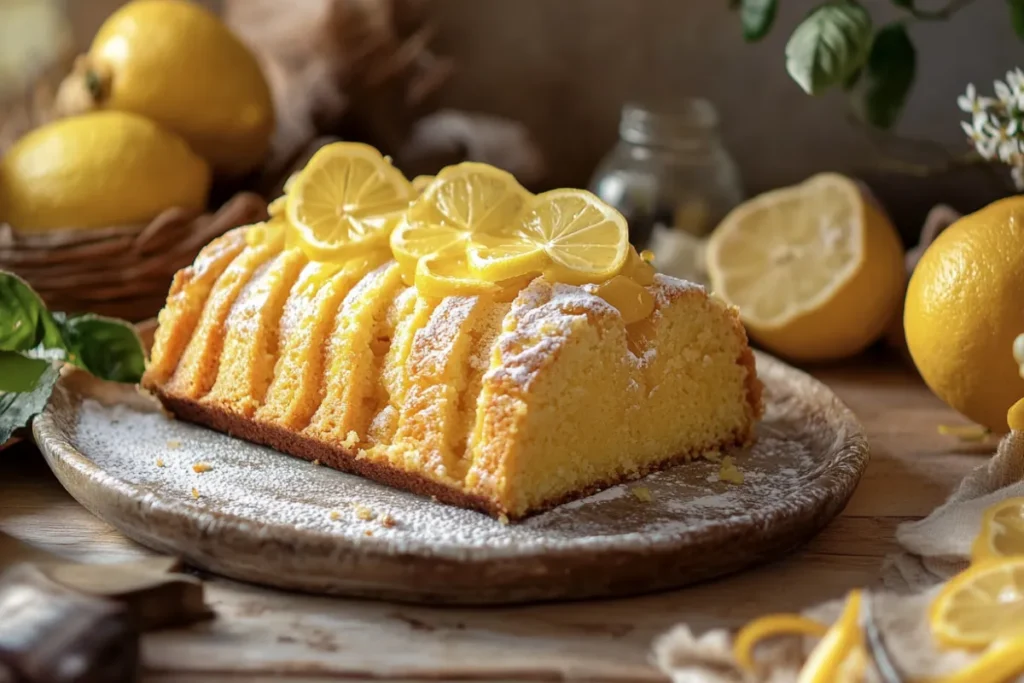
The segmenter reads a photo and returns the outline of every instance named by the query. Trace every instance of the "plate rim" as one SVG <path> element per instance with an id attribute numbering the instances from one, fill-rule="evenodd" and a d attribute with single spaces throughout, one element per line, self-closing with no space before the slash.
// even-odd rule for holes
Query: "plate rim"
<path id="1" fill-rule="evenodd" d="M 765 508 L 708 522 L 694 533 L 683 530 L 646 539 L 642 545 L 604 542 L 595 548 L 582 548 L 578 545 L 539 546 L 527 549 L 514 546 L 452 546 L 432 547 L 427 542 L 410 545 L 384 535 L 353 537 L 315 529 L 301 529 L 278 522 L 259 522 L 258 543 L 286 546 L 301 536 L 301 546 L 385 561 L 422 560 L 454 565 L 471 571 L 510 561 L 525 565 L 550 566 L 582 552 L 613 561 L 631 557 L 662 557 L 693 550 L 712 541 L 723 545 L 736 536 L 749 536 L 750 529 L 734 524 L 739 517 L 749 517 L 749 524 L 764 530 L 774 526 L 781 532 L 798 517 L 814 518 L 794 546 L 812 538 L 847 505 L 862 477 L 871 454 L 865 431 L 851 409 L 826 385 L 810 375 L 762 352 L 755 351 L 759 377 L 803 385 L 802 395 L 812 391 L 818 402 L 827 401 L 834 411 L 834 423 L 842 423 L 846 431 L 830 462 L 803 489 L 812 493 L 802 505 Z M 165 543 L 157 536 L 146 536 L 137 524 L 127 524 L 105 513 L 111 509 L 137 509 L 149 519 L 147 527 L 188 524 L 195 526 L 200 534 L 216 534 L 221 526 L 229 532 L 254 525 L 254 519 L 234 513 L 191 506 L 188 502 L 173 500 L 109 473 L 74 446 L 72 432 L 63 428 L 60 420 L 74 420 L 76 415 L 63 415 L 62 411 L 77 411 L 77 404 L 63 379 L 45 411 L 33 421 L 32 430 L 42 454 L 64 488 L 86 508 L 130 538 L 147 546 L 184 556 L 190 563 L 235 578 L 253 580 L 222 566 L 210 568 L 218 562 L 179 549 L 180 543 Z M 90 484 L 110 497 L 105 505 L 97 504 L 86 489 Z M 328 586 L 323 592 L 363 595 L 367 592 Z M 285 579 L 278 586 L 303 589 L 306 582 Z M 240 534 L 232 533 L 234 549 Z M 637 533 L 617 534 L 622 540 Z M 338 585 L 346 583 L 344 577 L 335 577 Z M 373 598 L 381 591 L 369 591 Z"/>

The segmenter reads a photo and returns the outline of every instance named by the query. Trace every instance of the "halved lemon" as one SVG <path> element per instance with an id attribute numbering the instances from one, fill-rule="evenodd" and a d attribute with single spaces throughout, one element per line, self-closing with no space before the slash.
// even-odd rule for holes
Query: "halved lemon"
<path id="1" fill-rule="evenodd" d="M 993 559 L 1018 555 L 1024 556 L 1024 496 L 1004 500 L 989 507 L 983 515 L 981 530 L 972 547 L 972 562 L 978 563 Z"/>
<path id="2" fill-rule="evenodd" d="M 387 239 L 407 208 L 412 195 L 411 184 L 375 148 L 359 143 L 343 142 L 326 145 L 316 152 L 301 173 L 292 181 L 287 194 L 286 216 L 298 238 L 299 245 L 311 259 L 326 261 L 345 260 L 362 252 L 387 244 Z"/>
<path id="3" fill-rule="evenodd" d="M 719 296 L 739 308 L 740 315 L 753 337 L 777 354 L 800 360 L 821 360 L 847 357 L 860 351 L 880 337 L 899 309 L 905 282 L 904 252 L 895 228 L 852 180 L 837 174 L 820 174 L 798 185 L 762 194 L 734 209 L 715 230 L 707 243 L 707 266 L 713 288 Z"/>
<path id="4" fill-rule="evenodd" d="M 552 280 L 573 284 L 603 282 L 620 273 L 626 263 L 630 248 L 626 220 L 619 212 L 588 191 L 572 189 L 556 189 L 536 196 L 525 214 L 516 222 L 490 226 L 471 235 L 468 251 L 470 267 L 484 279 L 494 281 L 543 270 Z"/>
<path id="5" fill-rule="evenodd" d="M 948 647 L 983 648 L 996 641 L 1024 634 L 1024 555 L 985 561 L 966 570 L 947 582 L 931 605 L 929 619 L 933 634 L 940 643 Z"/>

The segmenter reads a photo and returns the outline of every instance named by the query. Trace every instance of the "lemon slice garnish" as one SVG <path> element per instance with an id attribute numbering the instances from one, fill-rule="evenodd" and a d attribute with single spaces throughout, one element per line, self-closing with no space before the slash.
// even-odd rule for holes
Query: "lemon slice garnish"
<path id="1" fill-rule="evenodd" d="M 972 546 L 972 562 L 978 563 L 997 558 L 1024 555 L 1024 496 L 1004 500 L 988 508 L 983 515 L 981 531 Z"/>
<path id="2" fill-rule="evenodd" d="M 316 152 L 305 168 L 291 183 L 287 193 L 286 216 L 298 238 L 299 245 L 312 259 L 327 261 L 346 260 L 365 251 L 387 244 L 388 237 L 402 217 L 412 196 L 411 184 L 375 149 L 365 144 L 344 142 L 327 145 Z"/>
<path id="3" fill-rule="evenodd" d="M 828 630 L 828 626 L 812 619 L 796 614 L 772 614 L 757 619 L 744 626 L 736 635 L 733 646 L 733 655 L 739 665 L 744 669 L 751 672 L 755 670 L 754 650 L 758 644 L 769 639 L 784 636 L 804 635 L 822 638 Z"/>
<path id="4" fill-rule="evenodd" d="M 948 647 L 983 648 L 998 640 L 1024 635 L 1024 555 L 986 561 L 973 566 L 947 582 L 933 602 L 930 610 L 929 619 L 933 634 L 940 643 Z"/>
<path id="5" fill-rule="evenodd" d="M 470 268 L 484 279 L 495 280 L 519 276 L 534 270 L 543 270 L 552 280 L 574 284 L 604 281 L 618 274 L 626 263 L 629 252 L 627 223 L 620 213 L 586 190 L 557 189 L 536 196 L 525 214 L 515 223 L 500 225 L 473 232 L 468 249 Z"/>
<path id="6" fill-rule="evenodd" d="M 390 247 L 406 274 L 415 273 L 418 260 L 426 256 L 443 252 L 450 256 L 449 252 L 464 254 L 469 235 L 475 231 L 489 229 L 513 221 L 521 214 L 529 195 L 509 173 L 484 164 L 468 162 L 445 168 L 428 182 L 391 235 Z M 465 272 L 466 279 L 473 279 L 474 275 Z"/>
<path id="7" fill-rule="evenodd" d="M 470 271 L 462 253 L 453 250 L 446 252 L 428 254 L 418 260 L 415 273 L 415 286 L 420 295 L 430 297 L 490 295 L 498 294 L 501 289 L 498 285 L 481 280 Z"/>

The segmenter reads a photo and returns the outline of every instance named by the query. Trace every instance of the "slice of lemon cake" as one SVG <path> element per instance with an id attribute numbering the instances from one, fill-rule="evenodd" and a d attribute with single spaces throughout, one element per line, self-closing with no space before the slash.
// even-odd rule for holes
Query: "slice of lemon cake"
<path id="1" fill-rule="evenodd" d="M 496 186 L 482 199 L 464 190 L 509 181 L 498 172 L 464 164 L 440 175 L 398 221 L 381 220 L 338 237 L 311 222 L 311 208 L 302 209 L 302 180 L 289 189 L 288 221 L 277 215 L 266 225 L 235 230 L 209 244 L 192 265 L 177 274 L 161 318 L 144 384 L 177 416 L 298 456 L 450 503 L 515 519 L 707 452 L 749 442 L 761 410 L 761 390 L 746 337 L 735 311 L 692 284 L 656 274 L 626 245 L 620 259 L 616 241 L 626 227 L 590 194 L 510 198 Z M 508 227 L 530 212 L 535 223 L 545 213 L 547 237 Z M 609 259 L 591 255 L 577 265 L 567 244 L 608 247 Z M 481 240 L 479 222 L 496 219 L 496 205 L 510 210 Z M 616 240 L 598 236 L 611 215 Z M 419 220 L 425 201 L 443 214 Z M 561 245 L 533 254 L 530 240 Z M 387 210 L 391 214 L 393 196 L 377 190 Z M 343 258 L 325 258 L 329 250 L 347 251 Z M 460 196 L 471 206 L 454 207 Z M 583 237 L 570 236 L 582 225 Z"/>

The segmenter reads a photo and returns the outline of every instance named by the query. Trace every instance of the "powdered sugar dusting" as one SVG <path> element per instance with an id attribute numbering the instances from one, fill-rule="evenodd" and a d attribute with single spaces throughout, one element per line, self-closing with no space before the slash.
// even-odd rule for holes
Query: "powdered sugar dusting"
<path id="1" fill-rule="evenodd" d="M 858 477 L 867 453 L 860 427 L 827 389 L 813 382 L 814 391 L 795 393 L 790 369 L 761 355 L 759 371 L 766 384 L 767 412 L 753 448 L 731 452 L 746 481 L 740 486 L 716 480 L 719 464 L 700 460 L 651 475 L 638 482 L 620 485 L 509 526 L 482 514 L 449 506 L 294 458 L 201 427 L 169 419 L 157 410 L 147 411 L 125 405 L 105 405 L 90 399 L 40 421 L 57 420 L 58 431 L 102 472 L 129 487 L 142 501 L 208 520 L 203 534 L 216 534 L 220 524 L 246 528 L 257 534 L 283 529 L 327 535 L 339 544 L 389 556 L 406 553 L 453 558 L 517 556 L 580 549 L 614 551 L 686 543 L 713 528 L 729 528 L 763 514 L 795 514 L 820 500 L 822 477 Z M 638 484 L 650 491 L 650 502 L 629 493 Z M 211 470 L 197 474 L 192 465 L 208 462 Z M 129 527 L 140 519 L 112 520 Z M 378 523 L 384 517 L 394 522 L 389 527 Z"/>

